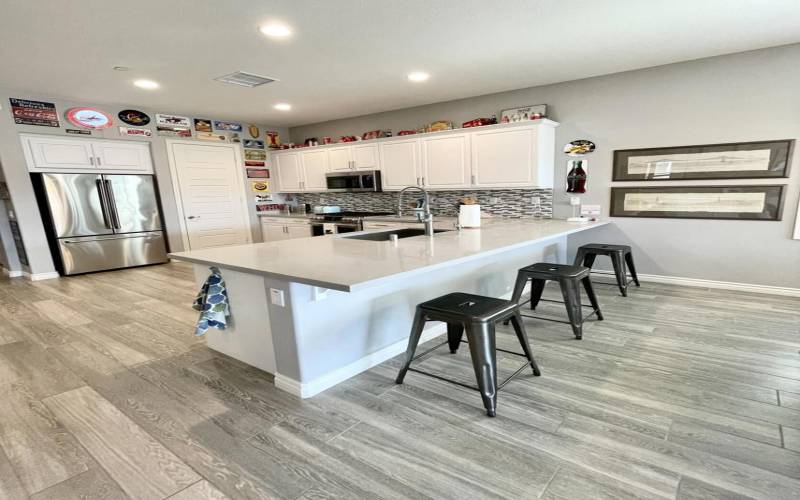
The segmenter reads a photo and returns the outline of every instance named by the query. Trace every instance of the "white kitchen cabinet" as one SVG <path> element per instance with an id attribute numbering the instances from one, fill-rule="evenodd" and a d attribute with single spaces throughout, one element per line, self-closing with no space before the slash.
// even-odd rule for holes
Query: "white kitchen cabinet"
<path id="1" fill-rule="evenodd" d="M 340 146 L 342 147 L 329 148 L 327 149 L 328 155 L 329 168 L 331 172 L 353 170 L 352 151 L 352 146 Z"/>
<path id="2" fill-rule="evenodd" d="M 153 170 L 149 144 L 141 142 L 85 139 L 43 135 L 23 134 L 21 140 L 30 171 L 68 171 L 72 172 L 91 171 L 117 171 L 133 173 L 152 173 Z"/>
<path id="3" fill-rule="evenodd" d="M 327 189 L 326 174 L 328 171 L 328 152 L 325 150 L 311 150 L 302 152 L 302 157 L 303 177 L 301 181 L 301 186 L 303 191 L 324 191 Z"/>
<path id="4" fill-rule="evenodd" d="M 552 129 L 538 126 L 473 132 L 471 145 L 472 153 L 473 183 L 475 187 L 497 188 L 502 187 L 552 187 L 553 167 L 554 155 Z"/>
<path id="5" fill-rule="evenodd" d="M 352 147 L 352 160 L 353 168 L 357 170 L 375 170 L 379 169 L 379 156 L 377 144 L 368 144 L 364 145 L 356 145 Z"/>
<path id="6" fill-rule="evenodd" d="M 399 139 L 388 142 L 379 143 L 379 157 L 381 168 L 383 189 L 387 191 L 398 190 L 410 185 L 420 185 L 422 176 L 419 149 L 419 139 Z"/>
<path id="7" fill-rule="evenodd" d="M 98 167 L 104 170 L 113 170 L 136 171 L 146 172 L 151 170 L 151 161 L 149 144 L 143 143 L 124 141 L 94 141 L 92 146 L 96 156 L 96 163 Z"/>
<path id="8" fill-rule="evenodd" d="M 299 152 L 292 151 L 273 155 L 273 162 L 278 180 L 278 191 L 284 193 L 292 193 L 302 191 L 302 160 Z"/>
<path id="9" fill-rule="evenodd" d="M 469 152 L 470 134 L 465 133 L 421 138 L 422 162 L 422 185 L 431 189 L 454 188 L 466 188 L 471 186 L 471 160 Z"/>
<path id="10" fill-rule="evenodd" d="M 308 221 L 303 219 L 277 218 L 262 218 L 260 222 L 262 233 L 262 237 L 264 242 L 303 238 L 312 236 L 312 230 Z"/>

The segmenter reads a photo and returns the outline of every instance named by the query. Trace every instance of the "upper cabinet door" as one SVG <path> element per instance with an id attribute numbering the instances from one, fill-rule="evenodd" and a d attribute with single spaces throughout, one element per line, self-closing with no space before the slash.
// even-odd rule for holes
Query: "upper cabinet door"
<path id="1" fill-rule="evenodd" d="M 344 171 L 354 169 L 351 155 L 352 147 L 350 146 L 344 146 L 342 147 L 331 148 L 327 149 L 328 155 L 329 167 L 330 171 Z"/>
<path id="2" fill-rule="evenodd" d="M 469 152 L 470 134 L 453 134 L 439 137 L 428 137 L 421 139 L 423 168 L 422 174 L 424 186 L 432 188 L 452 188 L 471 187 L 471 160 Z"/>
<path id="3" fill-rule="evenodd" d="M 383 189 L 388 191 L 401 189 L 409 185 L 414 186 L 421 184 L 421 164 L 419 156 L 419 139 L 406 139 L 379 143 L 379 150 Z"/>
<path id="4" fill-rule="evenodd" d="M 355 169 L 360 170 L 377 170 L 379 166 L 378 156 L 379 158 L 378 147 L 376 144 L 371 144 L 367 145 L 363 145 L 353 146 L 352 155 Z"/>
<path id="5" fill-rule="evenodd" d="M 326 176 L 328 169 L 328 152 L 325 150 L 318 150 L 314 151 L 303 151 L 302 156 L 304 178 L 302 187 L 304 191 L 323 191 L 327 189 Z"/>
<path id="6" fill-rule="evenodd" d="M 32 164 L 28 165 L 30 170 L 61 170 L 92 169 L 97 168 L 95 154 L 92 147 L 93 141 L 84 139 L 63 138 L 48 136 L 24 136 L 23 139 Z"/>
<path id="7" fill-rule="evenodd" d="M 95 154 L 97 167 L 106 170 L 115 170 L 134 171 L 146 173 L 152 173 L 152 165 L 149 145 L 142 143 L 122 141 L 94 141 L 92 145 Z"/>
<path id="8" fill-rule="evenodd" d="M 472 159 L 476 186 L 491 187 L 526 186 L 536 186 L 536 130 L 531 128 L 511 129 L 477 132 L 472 136 Z"/>
<path id="9" fill-rule="evenodd" d="M 302 179 L 301 162 L 300 152 L 288 152 L 274 155 L 273 160 L 278 179 L 278 191 L 285 193 L 294 193 L 302 190 L 301 183 Z"/>

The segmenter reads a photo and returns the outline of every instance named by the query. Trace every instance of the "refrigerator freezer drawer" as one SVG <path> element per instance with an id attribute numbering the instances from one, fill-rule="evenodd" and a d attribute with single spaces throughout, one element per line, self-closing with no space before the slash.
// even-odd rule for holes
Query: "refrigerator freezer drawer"
<path id="1" fill-rule="evenodd" d="M 68 275 L 151 264 L 168 262 L 165 244 L 162 232 L 150 232 L 118 235 L 58 239 L 58 243 L 61 254 L 64 270 L 64 274 Z"/>

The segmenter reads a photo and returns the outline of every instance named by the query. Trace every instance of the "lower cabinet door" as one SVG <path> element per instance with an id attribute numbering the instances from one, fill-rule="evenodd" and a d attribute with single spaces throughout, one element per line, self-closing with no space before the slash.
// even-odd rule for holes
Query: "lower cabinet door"
<path id="1" fill-rule="evenodd" d="M 284 225 L 280 224 L 271 224 L 261 223 L 262 233 L 262 237 L 265 242 L 277 241 L 281 240 L 288 239 L 288 234 Z"/>
<path id="2" fill-rule="evenodd" d="M 291 225 L 287 227 L 288 235 L 288 239 L 293 239 L 311 237 L 312 235 L 311 225 Z"/>

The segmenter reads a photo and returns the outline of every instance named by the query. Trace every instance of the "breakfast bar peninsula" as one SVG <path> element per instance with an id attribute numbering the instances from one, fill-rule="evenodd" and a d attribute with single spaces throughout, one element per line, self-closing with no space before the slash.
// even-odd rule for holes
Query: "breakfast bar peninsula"
<path id="1" fill-rule="evenodd" d="M 207 278 L 211 265 L 219 269 L 227 285 L 231 313 L 226 331 L 211 329 L 206 335 L 208 347 L 273 374 L 276 386 L 305 399 L 405 351 L 416 304 L 453 291 L 509 298 L 518 268 L 537 262 L 566 262 L 568 235 L 606 225 L 607 221 L 572 223 L 556 219 L 493 219 L 484 221 L 482 228 L 442 231 L 427 237 L 421 229 L 353 233 L 172 253 L 170 258 L 193 263 L 198 287 Z M 445 332 L 444 325 L 432 322 L 422 336 L 423 342 Z"/>

